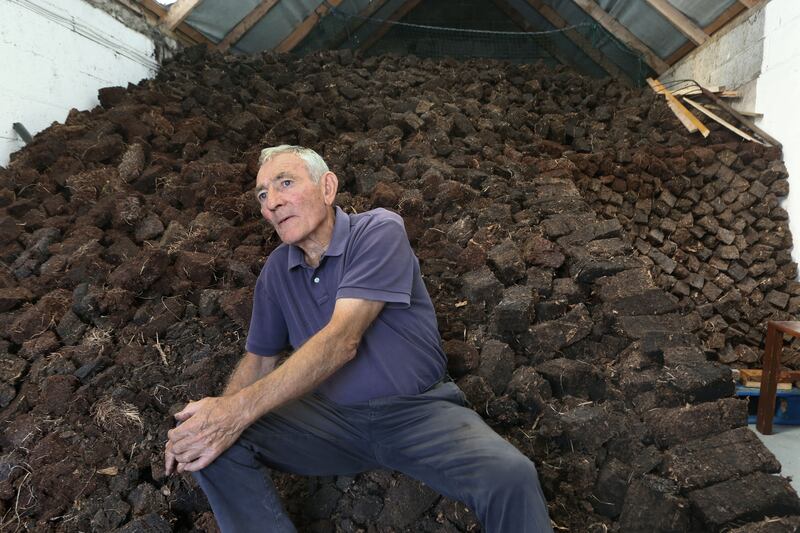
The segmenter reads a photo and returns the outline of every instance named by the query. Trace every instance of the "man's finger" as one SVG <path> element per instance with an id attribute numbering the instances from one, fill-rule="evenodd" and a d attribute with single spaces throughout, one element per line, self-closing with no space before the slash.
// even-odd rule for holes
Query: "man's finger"
<path id="1" fill-rule="evenodd" d="M 188 403 L 182 410 L 177 413 L 175 413 L 174 418 L 180 421 L 184 421 L 191 417 L 200 408 L 202 400 L 197 401 Z"/>
<path id="2" fill-rule="evenodd" d="M 187 463 L 192 461 L 196 459 L 202 455 L 206 451 L 202 448 L 196 449 L 197 448 L 184 451 L 180 453 L 175 453 L 174 455 L 176 459 L 179 463 Z"/>
<path id="3" fill-rule="evenodd" d="M 175 457 L 171 450 L 171 444 L 168 440 L 165 449 L 165 471 L 166 475 L 171 475 L 174 470 L 175 466 L 177 462 Z"/>
<path id="4" fill-rule="evenodd" d="M 182 423 L 179 421 L 178 425 L 174 428 L 168 431 L 167 434 L 170 441 L 176 443 L 188 437 L 194 436 L 197 430 L 195 428 L 196 424 L 186 423 Z"/>
<path id="5" fill-rule="evenodd" d="M 198 437 L 193 439 L 185 439 L 174 445 L 173 446 L 171 451 L 178 461 L 182 463 L 187 462 L 194 459 L 206 450 L 208 445 L 204 442 L 202 438 Z"/>
<path id="6" fill-rule="evenodd" d="M 165 455 L 165 471 L 166 475 L 171 475 L 174 469 L 177 462 L 175 457 L 171 453 L 167 452 Z"/>
<path id="7" fill-rule="evenodd" d="M 193 461 L 188 462 L 183 464 L 183 470 L 189 472 L 195 472 L 201 470 L 213 462 L 214 459 L 216 459 L 216 454 L 209 453 L 197 458 Z"/>

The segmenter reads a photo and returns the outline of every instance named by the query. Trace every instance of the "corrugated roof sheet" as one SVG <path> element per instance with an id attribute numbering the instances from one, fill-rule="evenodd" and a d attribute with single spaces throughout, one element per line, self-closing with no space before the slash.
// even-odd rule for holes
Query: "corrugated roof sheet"
<path id="1" fill-rule="evenodd" d="M 338 35 L 346 37 L 340 47 L 355 47 L 367 40 L 370 34 L 404 4 L 406 0 L 390 0 L 372 15 L 373 22 L 359 25 L 355 19 L 373 0 L 343 0 L 337 7 L 333 7 L 296 49 L 305 52 L 326 48 Z M 594 0 L 605 10 L 662 58 L 667 58 L 687 43 L 687 38 L 663 16 L 644 0 Z M 276 47 L 317 8 L 326 0 L 281 0 L 232 47 L 236 52 L 254 53 Z M 648 69 L 637 52 L 632 51 L 600 26 L 572 0 L 543 0 L 608 58 L 614 64 L 635 79 Z M 259 0 L 204 0 L 189 15 L 187 23 L 217 43 L 254 8 L 260 4 Z M 453 9 L 451 18 L 445 11 L 434 9 L 449 3 L 442 0 L 423 0 L 407 18 L 420 23 L 412 14 L 424 11 L 434 17 L 424 23 L 436 26 L 442 25 L 456 27 L 475 26 L 469 29 L 486 29 L 487 20 L 480 18 L 482 1 L 486 12 L 498 10 L 493 0 L 475 0 L 461 3 L 466 7 Z M 668 0 L 701 28 L 710 25 L 738 0 Z M 592 61 L 565 35 L 557 33 L 547 38 L 548 46 L 557 46 L 549 51 L 560 57 L 569 56 L 576 67 L 590 75 L 604 75 L 604 71 Z M 553 25 L 525 0 L 505 0 L 538 31 L 553 30 Z M 497 28 L 507 30 L 509 25 L 498 23 Z M 385 38 L 403 33 L 389 31 Z M 437 38 L 432 35 L 423 37 L 428 40 Z"/>

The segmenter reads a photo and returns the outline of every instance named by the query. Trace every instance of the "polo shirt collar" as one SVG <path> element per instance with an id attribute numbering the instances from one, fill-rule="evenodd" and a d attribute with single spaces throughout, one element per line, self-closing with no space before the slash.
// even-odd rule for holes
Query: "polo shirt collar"
<path id="1" fill-rule="evenodd" d="M 331 241 L 323 257 L 330 256 L 339 256 L 344 252 L 350 233 L 350 217 L 339 207 L 335 205 L 335 219 L 333 232 Z M 305 265 L 304 251 L 295 245 L 289 245 L 288 260 L 288 269 L 290 270 L 298 266 Z"/>

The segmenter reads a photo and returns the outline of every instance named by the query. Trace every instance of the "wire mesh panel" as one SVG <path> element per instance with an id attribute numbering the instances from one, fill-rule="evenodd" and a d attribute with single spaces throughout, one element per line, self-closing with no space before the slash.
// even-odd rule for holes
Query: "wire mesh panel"
<path id="1" fill-rule="evenodd" d="M 536 28 L 535 21 L 513 21 L 509 14 L 486 0 L 438 0 L 434 2 L 424 2 L 399 21 L 388 20 L 388 14 L 379 11 L 371 16 L 361 16 L 355 5 L 343 2 L 341 7 L 331 7 L 330 12 L 295 51 L 302 54 L 322 49 L 341 48 L 359 49 L 370 43 L 364 52 L 370 55 L 389 53 L 410 54 L 426 58 L 450 57 L 460 59 L 484 58 L 505 60 L 520 63 L 532 63 L 540 61 L 553 65 L 563 63 L 594 76 L 606 75 L 605 71 L 594 63 L 585 53 L 586 43 L 603 54 L 638 85 L 643 85 L 652 72 L 639 53 L 630 49 L 593 20 L 587 20 L 558 29 L 545 22 Z M 576 34 L 582 40 L 583 50 L 574 43 Z M 380 33 L 381 37 L 370 44 L 371 36 Z M 519 23 L 523 24 L 527 31 L 522 31 Z"/>
<path id="2" fill-rule="evenodd" d="M 554 46 L 547 33 L 509 32 L 470 30 L 403 23 L 393 25 L 386 35 L 367 51 L 371 54 L 396 53 L 412 54 L 422 57 L 489 58 L 508 60 L 518 62 L 533 62 L 540 60 L 555 63 L 552 51 Z M 383 23 L 377 21 L 369 21 L 364 24 L 379 26 Z"/>

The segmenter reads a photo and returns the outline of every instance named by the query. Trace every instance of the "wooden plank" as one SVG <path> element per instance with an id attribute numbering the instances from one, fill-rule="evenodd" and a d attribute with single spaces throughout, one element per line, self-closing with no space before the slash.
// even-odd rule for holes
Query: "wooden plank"
<path id="1" fill-rule="evenodd" d="M 273 49 L 278 52 L 289 52 L 296 47 L 331 9 L 337 7 L 343 0 L 327 0 L 321 4 L 299 25 L 294 29 L 290 35 Z"/>
<path id="2" fill-rule="evenodd" d="M 641 53 L 648 65 L 656 72 L 660 74 L 669 68 L 668 64 L 643 42 L 593 0 L 572 0 L 576 4 L 614 36 L 632 49 Z"/>
<path id="3" fill-rule="evenodd" d="M 675 89 L 671 91 L 674 96 L 678 96 L 693 95 L 702 94 L 702 90 L 696 85 L 693 84 L 688 86 Z M 716 93 L 720 92 L 721 88 L 717 86 L 707 86 L 706 88 L 710 91 Z"/>
<path id="4" fill-rule="evenodd" d="M 649 5 L 655 9 L 688 38 L 698 46 L 705 42 L 708 38 L 707 34 L 685 15 L 666 0 L 646 0 Z"/>
<path id="5" fill-rule="evenodd" d="M 755 124 L 714 94 L 702 88 L 704 95 L 713 101 L 727 112 L 733 116 L 749 129 L 774 146 L 782 148 L 782 144 L 777 140 L 755 125 Z"/>
<path id="6" fill-rule="evenodd" d="M 741 96 L 739 92 L 725 89 L 724 87 L 716 86 L 707 86 L 704 88 L 722 98 L 740 98 Z M 689 96 L 702 94 L 702 90 L 699 86 L 692 84 L 692 85 L 671 90 L 674 96 Z"/>
<path id="7" fill-rule="evenodd" d="M 214 44 L 210 39 L 184 22 L 171 31 L 162 26 L 161 30 L 175 38 L 182 43 L 187 44 L 205 44 L 210 46 Z M 166 16 L 167 11 L 164 7 L 153 0 L 135 0 L 143 11 L 142 13 L 147 19 L 146 11 L 154 17 L 154 22 L 159 23 Z"/>
<path id="8" fill-rule="evenodd" d="M 734 3 L 710 24 L 702 30 L 708 35 L 713 35 L 732 20 L 747 9 L 739 3 Z M 679 48 L 664 60 L 670 65 L 672 65 L 696 48 L 695 44 L 690 40 Z"/>
<path id="9" fill-rule="evenodd" d="M 612 77 L 628 83 L 632 82 L 628 75 L 613 63 L 592 43 L 584 36 L 574 29 L 564 30 L 563 34 L 574 43 L 588 56 L 608 73 Z M 527 0 L 527 3 L 541 14 L 551 24 L 557 29 L 563 29 L 569 26 L 566 20 L 561 17 L 559 13 L 541 0 Z"/>
<path id="10" fill-rule="evenodd" d="M 684 106 L 677 100 L 677 98 L 658 81 L 651 78 L 647 78 L 647 82 L 656 93 L 664 95 L 670 108 L 679 120 L 690 132 L 699 131 L 704 137 L 708 136 L 710 132 L 707 127 Z"/>
<path id="11" fill-rule="evenodd" d="M 775 409 L 777 382 L 782 349 L 783 334 L 775 329 L 774 322 L 769 321 L 767 329 L 765 353 L 762 357 L 762 366 L 764 370 L 762 377 L 759 400 L 757 411 L 757 430 L 765 435 L 771 434 Z"/>
<path id="12" fill-rule="evenodd" d="M 223 52 L 227 51 L 230 47 L 238 41 L 256 24 L 281 0 L 262 0 L 258 5 L 239 21 L 239 23 L 230 30 L 217 45 L 218 49 Z"/>
<path id="13" fill-rule="evenodd" d="M 739 2 L 747 8 L 750 9 L 754 8 L 758 2 L 758 0 L 738 0 Z"/>
<path id="14" fill-rule="evenodd" d="M 165 17 L 163 19 L 163 24 L 172 31 L 181 24 L 186 19 L 193 9 L 199 5 L 203 0 L 178 0 L 170 6 Z"/>
<path id="15" fill-rule="evenodd" d="M 763 113 L 761 113 L 750 111 L 745 111 L 741 109 L 737 111 L 742 115 L 748 118 L 761 119 L 763 118 Z M 714 104 L 706 104 L 705 108 L 713 110 L 724 111 L 723 109 L 718 106 Z"/>
<path id="16" fill-rule="evenodd" d="M 800 380 L 800 371 L 784 370 L 780 370 L 778 374 L 778 383 L 789 383 Z M 761 381 L 763 373 L 763 369 L 739 369 L 740 377 L 750 381 Z"/>
<path id="17" fill-rule="evenodd" d="M 419 4 L 421 0 L 407 0 L 403 4 L 398 7 L 385 21 L 380 27 L 371 34 L 368 37 L 358 48 L 359 50 L 364 51 L 369 49 L 389 31 L 393 25 L 392 23 L 401 19 L 411 11 Z"/>
<path id="18" fill-rule="evenodd" d="M 713 120 L 714 120 L 728 129 L 747 140 L 764 145 L 762 142 L 736 127 L 726 121 L 700 104 L 687 97 L 683 97 L 683 100 L 699 111 Z"/>
<path id="19" fill-rule="evenodd" d="M 385 4 L 389 0 L 372 0 L 355 18 L 355 25 L 349 19 L 344 28 L 331 40 L 328 49 L 336 49 L 349 39 L 351 35 L 358 31 L 365 22 Z"/>

